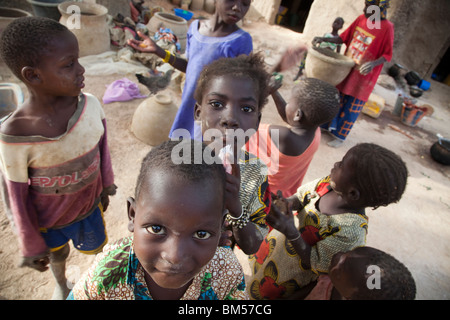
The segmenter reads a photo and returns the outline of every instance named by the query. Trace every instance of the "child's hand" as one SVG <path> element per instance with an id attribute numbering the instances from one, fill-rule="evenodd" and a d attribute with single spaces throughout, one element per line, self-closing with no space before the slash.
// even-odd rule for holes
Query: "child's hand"
<path id="1" fill-rule="evenodd" d="M 219 242 L 219 246 L 230 246 L 232 245 L 232 241 L 231 238 L 233 234 L 231 230 L 227 227 L 229 227 L 229 222 L 226 220 L 224 220 L 222 231 Z"/>
<path id="2" fill-rule="evenodd" d="M 277 195 L 273 197 L 271 208 L 269 213 L 266 217 L 266 221 L 268 224 L 282 233 L 289 239 L 294 238 L 298 235 L 298 231 L 295 226 L 294 221 L 294 217 L 292 213 L 292 205 L 287 199 L 282 197 L 281 191 L 278 190 Z"/>
<path id="3" fill-rule="evenodd" d="M 232 170 L 231 174 L 227 173 L 226 176 L 226 207 L 229 211 L 229 214 L 236 218 L 240 216 L 242 212 L 242 206 L 239 198 L 240 182 L 240 169 L 238 165 L 235 160 L 231 165 Z"/>
<path id="4" fill-rule="evenodd" d="M 308 51 L 308 47 L 303 44 L 301 44 L 296 47 L 290 48 L 289 47 L 286 51 L 282 56 L 279 62 L 275 65 L 274 70 L 276 72 L 282 72 L 287 70 L 295 66 L 299 65 L 304 56 L 304 54 Z"/>
<path id="5" fill-rule="evenodd" d="M 19 266 L 22 267 L 29 267 L 38 271 L 43 272 L 49 269 L 48 265 L 50 262 L 49 256 L 47 253 L 45 256 L 39 257 L 23 257 L 21 262 Z"/>
<path id="6" fill-rule="evenodd" d="M 362 75 L 366 75 L 370 73 L 376 65 L 375 61 L 369 61 L 371 62 L 367 62 L 363 64 L 362 64 L 359 70 L 359 71 Z"/>
<path id="7" fill-rule="evenodd" d="M 323 42 L 324 40 L 324 38 L 322 37 L 314 37 L 312 41 L 312 45 L 315 46 L 316 46 Z"/>
<path id="8" fill-rule="evenodd" d="M 157 45 L 154 41 L 144 34 L 139 31 L 137 32 L 142 41 L 134 39 L 128 39 L 127 44 L 136 50 L 142 52 L 151 53 L 155 53 L 157 49 Z"/>
<path id="9" fill-rule="evenodd" d="M 281 75 L 278 75 L 275 74 L 270 77 L 268 85 L 269 90 L 269 94 L 271 94 L 278 90 L 282 85 L 282 77 L 279 76 Z"/>

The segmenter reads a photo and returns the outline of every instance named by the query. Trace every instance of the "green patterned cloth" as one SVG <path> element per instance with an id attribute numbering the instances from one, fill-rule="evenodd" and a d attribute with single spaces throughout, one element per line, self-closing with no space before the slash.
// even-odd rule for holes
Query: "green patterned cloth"
<path id="1" fill-rule="evenodd" d="M 76 284 L 69 296 L 68 300 L 153 300 L 144 277 L 144 270 L 140 264 L 133 250 L 133 237 L 126 237 L 110 245 L 105 246 L 103 252 L 97 256 L 95 262 Z M 186 291 L 181 300 L 244 300 L 248 299 L 245 287 L 243 270 L 232 250 L 228 247 L 218 247 L 213 258 L 192 281 L 192 283 Z"/>

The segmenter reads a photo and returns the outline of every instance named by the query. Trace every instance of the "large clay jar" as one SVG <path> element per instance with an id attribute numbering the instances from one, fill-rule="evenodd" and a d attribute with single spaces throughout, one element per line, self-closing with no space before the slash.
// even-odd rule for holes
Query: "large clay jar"
<path id="1" fill-rule="evenodd" d="M 68 27 L 76 36 L 79 44 L 80 56 L 94 55 L 102 53 L 110 50 L 110 38 L 109 29 L 107 23 L 107 8 L 101 5 L 82 2 L 64 2 L 57 6 L 61 14 L 60 23 Z"/>
<path id="2" fill-rule="evenodd" d="M 347 77 L 351 70 L 355 66 L 355 62 L 351 58 L 333 51 L 327 48 L 313 47 L 308 52 L 305 62 L 305 71 L 307 77 L 316 78 L 327 82 L 335 86 L 342 82 Z"/>
<path id="3" fill-rule="evenodd" d="M 172 3 L 175 5 L 180 6 L 181 2 L 181 0 L 172 0 Z"/>
<path id="4" fill-rule="evenodd" d="M 190 7 L 190 9 L 194 11 L 203 10 L 204 4 L 204 0 L 192 0 Z"/>
<path id="5" fill-rule="evenodd" d="M 170 13 L 160 12 L 156 12 L 153 16 L 149 21 L 147 25 L 149 32 L 153 34 L 157 32 L 161 28 L 167 28 L 171 29 L 173 33 L 177 36 L 181 49 L 181 53 L 185 52 L 187 37 L 188 25 L 186 19 L 182 18 Z"/>
<path id="6" fill-rule="evenodd" d="M 212 14 L 215 12 L 215 0 L 205 0 L 204 5 L 204 10 L 209 13 Z"/>
<path id="7" fill-rule="evenodd" d="M 139 105 L 134 114 L 132 119 L 131 130 L 138 139 L 147 144 L 152 146 L 156 146 L 169 139 L 169 133 L 177 111 L 177 107 L 173 102 L 170 96 L 165 93 L 159 93 L 146 99 Z"/>

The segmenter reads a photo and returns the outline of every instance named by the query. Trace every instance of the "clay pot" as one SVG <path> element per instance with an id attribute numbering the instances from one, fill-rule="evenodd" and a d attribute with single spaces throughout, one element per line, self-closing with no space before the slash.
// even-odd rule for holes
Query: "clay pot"
<path id="1" fill-rule="evenodd" d="M 125 17 L 131 17 L 131 12 L 129 2 L 131 1 L 127 0 L 113 0 L 115 1 L 107 0 L 95 0 L 94 2 L 97 4 L 105 6 L 108 10 L 108 14 L 112 16 L 112 17 L 116 17 L 119 13 L 123 15 Z"/>
<path id="2" fill-rule="evenodd" d="M 161 12 L 156 12 L 150 20 L 147 25 L 149 32 L 153 34 L 157 32 L 161 27 L 171 29 L 173 33 L 177 36 L 181 49 L 181 53 L 185 52 L 187 37 L 188 25 L 186 20 L 173 14 Z"/>
<path id="3" fill-rule="evenodd" d="M 204 5 L 204 10 L 209 13 L 212 14 L 215 12 L 215 0 L 205 0 Z"/>
<path id="4" fill-rule="evenodd" d="M 76 36 L 79 44 L 79 53 L 80 57 L 90 55 L 96 55 L 110 50 L 110 35 L 107 23 L 107 8 L 101 5 L 82 2 L 65 2 L 58 5 L 61 16 L 60 23 L 68 27 Z M 71 6 L 75 6 L 79 8 L 72 10 Z"/>
<path id="5" fill-rule="evenodd" d="M 350 57 L 337 53 L 326 48 L 314 47 L 308 51 L 305 63 L 305 69 L 307 77 L 316 78 L 327 82 L 335 86 L 342 82 L 347 77 L 351 70 L 355 66 L 355 62 Z"/>
<path id="6" fill-rule="evenodd" d="M 0 36 L 7 25 L 16 19 L 20 17 L 31 16 L 31 14 L 25 11 L 18 9 L 12 8 L 0 7 Z"/>
<path id="7" fill-rule="evenodd" d="M 61 15 L 58 9 L 58 5 L 63 2 L 65 1 L 63 0 L 27 0 L 27 1 L 31 6 L 33 10 L 34 15 L 37 16 L 42 17 L 46 17 L 54 20 L 59 21 Z"/>
<path id="8" fill-rule="evenodd" d="M 192 0 L 190 7 L 191 10 L 196 10 L 194 11 L 203 10 L 205 0 Z"/>
<path id="9" fill-rule="evenodd" d="M 134 113 L 131 126 L 131 130 L 138 139 L 147 144 L 152 146 L 156 146 L 169 139 L 169 133 L 178 109 L 168 94 L 162 93 L 158 93 L 157 95 L 149 97 L 140 104 Z"/>
<path id="10" fill-rule="evenodd" d="M 181 0 L 172 0 L 172 3 L 175 5 L 180 6 L 181 2 Z"/>

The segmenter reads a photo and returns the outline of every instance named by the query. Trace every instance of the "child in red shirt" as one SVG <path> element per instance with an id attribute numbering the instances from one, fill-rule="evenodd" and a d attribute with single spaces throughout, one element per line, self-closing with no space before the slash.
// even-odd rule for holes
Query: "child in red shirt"
<path id="1" fill-rule="evenodd" d="M 386 19 L 386 12 L 389 7 L 389 0 L 366 0 L 365 4 L 364 14 L 360 15 L 339 37 L 330 39 L 331 38 L 314 37 L 313 44 L 320 43 L 324 41 L 340 43 L 345 43 L 347 47 L 345 54 L 350 57 L 356 62 L 356 66 L 350 73 L 344 81 L 337 86 L 341 94 L 341 109 L 337 116 L 330 122 L 321 127 L 328 130 L 337 140 L 329 142 L 329 146 L 336 147 L 340 146 L 349 134 L 361 111 L 368 99 L 376 83 L 384 63 L 391 60 L 393 51 L 394 31 L 394 27 L 392 23 Z M 378 6 L 380 10 L 379 20 L 373 19 L 371 6 Z"/>

